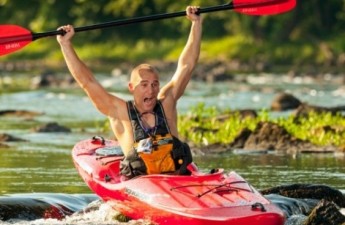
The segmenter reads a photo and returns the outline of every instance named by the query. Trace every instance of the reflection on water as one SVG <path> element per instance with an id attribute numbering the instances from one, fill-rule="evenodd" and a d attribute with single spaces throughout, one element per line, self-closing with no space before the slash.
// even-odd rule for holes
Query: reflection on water
<path id="1" fill-rule="evenodd" d="M 253 184 L 256 188 L 261 189 L 287 184 L 302 183 L 321 184 L 329 185 L 345 191 L 345 169 L 343 166 L 345 163 L 345 158 L 344 154 L 337 156 L 333 154 L 302 154 L 297 156 L 289 155 L 265 154 L 227 154 L 229 155 L 200 157 L 194 158 L 200 167 L 208 170 L 217 167 L 225 168 L 226 171 L 234 170 L 243 176 L 249 183 Z"/>
<path id="2" fill-rule="evenodd" d="M 324 184 L 332 186 L 338 189 L 345 190 L 345 156 L 343 155 L 336 156 L 333 154 L 303 154 L 295 156 L 289 155 L 265 154 L 229 154 L 218 156 L 201 156 L 195 157 L 195 161 L 202 170 L 207 171 L 213 168 L 224 168 L 227 172 L 234 170 L 242 176 L 249 182 L 257 188 L 261 189 L 285 184 L 300 183 Z M 64 145 L 60 146 L 52 144 L 39 144 L 35 143 L 25 144 L 17 144 L 16 148 L 9 148 L 1 149 L 0 156 L 3 159 L 0 168 L 0 189 L 3 194 L 10 193 L 45 192 L 80 193 L 88 193 L 90 192 L 74 167 L 70 154 L 73 144 L 68 147 L 68 140 Z M 62 138 L 60 142 L 65 142 Z"/>
<path id="3" fill-rule="evenodd" d="M 65 150 L 52 145 L 36 145 L 37 149 L 33 149 L 32 143 L 25 146 L 27 144 L 20 144 L 24 145 L 18 149 L 8 148 L 10 149 L 2 149 L 0 155 L 4 160 L 0 167 L 0 179 L 2 182 L 0 186 L 2 193 L 17 193 L 40 192 L 82 193 L 89 193 L 88 189 L 78 175 L 73 164 L 68 147 Z"/>

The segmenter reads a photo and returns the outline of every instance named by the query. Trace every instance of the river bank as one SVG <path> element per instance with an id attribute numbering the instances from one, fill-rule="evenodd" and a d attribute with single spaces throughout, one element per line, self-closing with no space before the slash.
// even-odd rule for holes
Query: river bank
<path id="1" fill-rule="evenodd" d="M 336 115 L 343 113 L 345 108 L 342 100 L 345 96 L 345 75 L 328 73 L 306 74 L 293 72 L 278 74 L 263 73 L 247 74 L 229 72 L 233 69 L 231 64 L 225 64 L 221 62 L 209 64 L 201 64 L 196 68 L 194 77 L 190 85 L 191 93 L 187 90 L 186 94 L 194 104 L 198 102 L 203 104 L 203 108 L 192 110 L 190 105 L 182 111 L 186 113 L 193 114 L 195 118 L 179 118 L 183 121 L 180 126 L 185 138 L 194 145 L 201 147 L 203 142 L 216 148 L 239 148 L 263 150 L 272 149 L 278 150 L 292 148 L 290 141 L 295 148 L 297 142 L 292 139 L 297 137 L 299 144 L 299 151 L 305 151 L 305 147 L 312 151 L 328 152 L 338 151 L 342 152 L 344 148 L 344 142 L 335 143 L 325 140 L 341 140 L 345 138 L 341 138 L 344 132 L 342 117 Z M 15 65 L 1 76 L 0 81 L 1 93 L 16 92 L 16 86 L 18 91 L 47 89 L 57 93 L 71 91 L 81 93 L 75 82 L 68 73 L 64 65 L 58 70 L 48 69 L 36 62 L 36 64 L 26 63 Z M 96 74 L 102 84 L 111 91 L 127 95 L 126 85 L 131 68 L 129 64 L 121 64 L 107 72 Z M 175 70 L 176 64 L 164 62 L 152 62 L 162 73 L 163 79 Z M 284 114 L 297 115 L 293 119 L 285 117 L 285 123 L 273 121 L 267 121 L 265 113 L 258 116 L 264 109 L 270 114 Z M 311 112 L 327 115 L 316 116 L 314 121 L 323 121 L 323 123 L 306 124 L 309 128 L 304 130 L 302 125 L 306 115 Z M 247 114 L 254 118 L 248 123 L 251 127 L 250 131 L 245 123 L 240 127 L 233 127 L 233 121 L 248 119 Z M 236 97 L 236 93 L 248 93 L 248 101 L 241 101 L 241 96 Z M 225 125 L 229 122 L 232 131 L 223 131 Z M 16 113 L 14 108 L 3 108 L 2 112 L 9 114 L 8 110 L 12 110 Z M 213 111 L 212 119 L 202 113 Z M 327 113 L 332 114 L 333 121 L 328 121 Z M 305 96 L 320 98 L 316 101 L 312 101 Z M 273 138 L 269 137 L 271 133 L 282 136 Z M 260 143 L 246 142 L 258 139 L 262 141 Z M 266 131 L 254 130 L 257 125 Z M 205 118 L 212 121 L 212 124 L 199 118 Z M 255 133 L 261 134 L 264 136 L 254 138 Z M 29 70 L 25 72 L 19 72 L 19 68 Z M 223 137 L 228 132 L 232 133 L 232 136 Z M 235 106 L 234 102 L 240 102 L 241 106 Z M 217 134 L 212 137 L 208 133 L 214 134 L 217 128 Z M 313 140 L 310 145 L 303 142 Z M 264 95 L 271 96 L 264 101 Z M 210 90 L 205 92 L 205 84 Z M 216 121 L 222 125 L 218 129 Z M 236 113 L 240 114 L 236 117 L 231 117 Z M 319 141 L 314 135 L 320 136 Z M 281 143 L 280 147 L 274 142 Z M 190 133 L 190 129 L 194 129 L 194 132 Z M 291 137 L 285 137 L 288 133 Z M 211 96 L 210 101 L 206 99 Z M 212 146 L 217 143 L 219 146 Z M 242 105 L 247 102 L 247 106 Z M 231 112 L 223 112 L 227 110 Z"/>
<path id="2" fill-rule="evenodd" d="M 210 82 L 214 82 L 233 79 L 236 74 L 246 75 L 247 74 L 257 74 L 261 73 L 272 74 L 288 74 L 292 76 L 310 76 L 317 79 L 325 75 L 330 75 L 342 77 L 345 77 L 345 69 L 345 65 L 336 65 L 302 64 L 298 65 L 292 64 L 273 64 L 267 61 L 265 62 L 256 62 L 254 61 L 250 63 L 242 62 L 239 60 L 215 60 L 213 61 L 200 61 L 197 66 L 193 78 Z M 0 69 L 1 73 L 41 73 L 48 71 L 64 72 L 68 73 L 65 62 L 61 60 L 48 60 L 43 59 L 39 60 L 20 60 L 0 61 Z M 96 73 L 126 74 L 130 74 L 131 69 L 141 62 L 113 62 L 109 60 L 105 61 L 94 59 L 96 60 L 85 60 L 86 64 Z M 148 63 L 150 63 L 163 73 L 174 71 L 177 65 L 175 61 L 149 60 Z M 341 84 L 345 84 L 345 78 Z"/>

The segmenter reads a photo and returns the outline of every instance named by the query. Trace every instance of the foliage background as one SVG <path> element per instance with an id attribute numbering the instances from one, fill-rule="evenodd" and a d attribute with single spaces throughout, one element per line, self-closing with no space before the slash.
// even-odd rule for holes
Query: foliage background
<path id="1" fill-rule="evenodd" d="M 297 66 L 316 65 L 323 67 L 334 67 L 340 70 L 345 70 L 345 34 L 344 30 L 345 18 L 345 0 L 332 0 L 324 1 L 320 0 L 306 1 L 297 0 L 297 7 L 289 13 L 273 16 L 257 17 L 244 15 L 231 11 L 224 11 L 205 14 L 202 52 L 201 61 L 226 60 L 238 60 L 245 63 L 254 62 L 269 62 L 275 65 L 293 65 Z M 2 24 L 15 24 L 36 32 L 42 32 L 54 30 L 61 25 L 72 24 L 76 27 L 117 20 L 163 13 L 183 11 L 187 5 L 198 5 L 205 7 L 224 4 L 224 1 L 214 0 L 171 1 L 165 0 L 138 0 L 134 1 L 124 0 L 70 0 L 66 1 L 58 0 L 0 0 L 0 17 Z M 176 60 L 186 40 L 190 25 L 189 20 L 178 18 L 143 23 L 78 33 L 74 41 L 79 53 L 83 59 L 104 62 L 120 62 L 131 61 L 136 62 L 148 59 Z M 58 45 L 54 38 L 44 38 L 34 42 L 24 49 L 12 54 L 0 58 L 1 61 L 9 61 L 38 59 L 48 61 L 58 62 L 62 60 Z"/>

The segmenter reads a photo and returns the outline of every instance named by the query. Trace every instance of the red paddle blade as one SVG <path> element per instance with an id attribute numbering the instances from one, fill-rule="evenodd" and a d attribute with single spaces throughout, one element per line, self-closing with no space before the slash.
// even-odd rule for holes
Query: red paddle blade
<path id="1" fill-rule="evenodd" d="M 5 55 L 18 50 L 24 47 L 32 41 L 32 35 L 31 31 L 16 25 L 0 25 L 0 56 Z"/>
<path id="2" fill-rule="evenodd" d="M 233 0 L 234 10 L 237 12 L 249 15 L 257 16 L 268 15 L 272 15 L 284 13 L 289 11 L 293 9 L 296 5 L 296 0 Z"/>

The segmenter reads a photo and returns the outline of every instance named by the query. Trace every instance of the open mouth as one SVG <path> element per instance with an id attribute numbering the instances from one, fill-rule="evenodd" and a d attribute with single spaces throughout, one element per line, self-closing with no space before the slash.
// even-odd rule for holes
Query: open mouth
<path id="1" fill-rule="evenodd" d="M 147 103 L 152 102 L 153 98 L 144 98 L 144 102 Z"/>
<path id="2" fill-rule="evenodd" d="M 144 103 L 146 104 L 150 104 L 154 103 L 154 100 L 156 99 L 152 98 L 144 98 Z"/>

